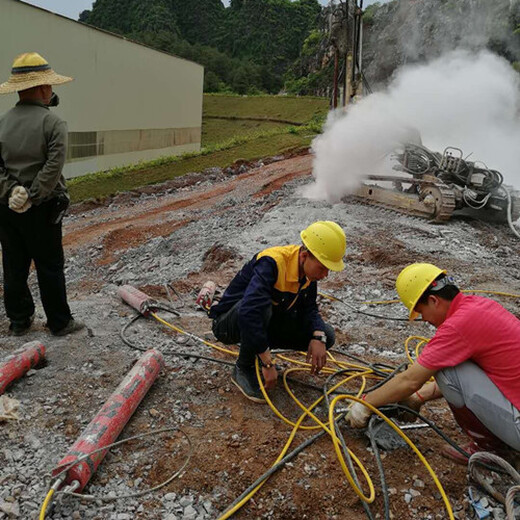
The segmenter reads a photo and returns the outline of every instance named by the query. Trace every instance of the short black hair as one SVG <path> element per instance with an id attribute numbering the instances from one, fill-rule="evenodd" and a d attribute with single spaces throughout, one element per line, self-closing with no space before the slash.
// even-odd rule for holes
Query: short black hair
<path id="1" fill-rule="evenodd" d="M 310 251 L 308 247 L 304 244 L 301 246 L 301 250 L 308 253 L 311 258 L 316 258 L 314 254 Z"/>
<path id="2" fill-rule="evenodd" d="M 420 303 L 423 304 L 427 304 L 428 296 L 433 295 L 437 296 L 443 299 L 448 301 L 452 301 L 460 292 L 459 288 L 453 284 L 448 284 L 438 290 L 434 291 L 431 290 L 431 286 L 422 294 L 418 301 L 416 305 Z M 436 277 L 435 281 L 440 280 L 446 278 L 446 274 L 442 273 Z"/>

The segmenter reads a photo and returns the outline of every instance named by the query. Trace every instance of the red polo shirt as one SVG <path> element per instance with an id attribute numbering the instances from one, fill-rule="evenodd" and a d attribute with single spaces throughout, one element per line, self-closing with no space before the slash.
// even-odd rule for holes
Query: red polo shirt
<path id="1" fill-rule="evenodd" d="M 431 370 L 439 370 L 471 360 L 481 368 L 505 396 L 516 408 L 520 410 L 520 320 L 496 302 L 490 299 L 477 296 L 469 296 L 459 293 L 451 303 L 447 317 L 434 336 L 424 347 L 417 360 L 420 365 Z"/>

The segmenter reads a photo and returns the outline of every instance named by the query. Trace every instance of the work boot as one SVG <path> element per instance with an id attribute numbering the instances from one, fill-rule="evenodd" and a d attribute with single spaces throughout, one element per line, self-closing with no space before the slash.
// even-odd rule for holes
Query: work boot
<path id="1" fill-rule="evenodd" d="M 441 449 L 441 455 L 457 463 L 457 464 L 466 465 L 468 464 L 469 458 L 465 456 L 449 444 L 445 444 Z M 461 446 L 463 450 L 467 452 L 470 456 L 477 452 L 482 451 L 487 451 L 489 450 L 480 449 L 476 443 L 473 441 L 464 446 Z"/>
<path id="2" fill-rule="evenodd" d="M 82 322 L 71 318 L 65 327 L 56 331 L 51 331 L 52 336 L 64 336 L 76 332 L 85 328 L 85 324 Z"/>
<path id="3" fill-rule="evenodd" d="M 520 464 L 520 460 L 517 452 L 513 449 L 505 448 L 499 450 L 493 449 L 495 450 L 481 448 L 477 443 L 472 441 L 461 448 L 471 456 L 475 453 L 481 452 L 485 452 L 494 454 L 510 463 L 516 470 Z M 441 450 L 441 455 L 459 464 L 464 465 L 468 465 L 469 458 L 457 451 L 454 447 L 449 444 L 445 444 Z"/>
<path id="4" fill-rule="evenodd" d="M 26 334 L 30 329 L 32 325 L 34 319 L 34 315 L 31 315 L 28 319 L 20 321 L 11 321 L 9 328 L 9 333 L 14 336 L 22 336 Z"/>
<path id="5" fill-rule="evenodd" d="M 456 421 L 462 429 L 471 440 L 469 444 L 462 448 L 471 455 L 476 452 L 483 451 L 492 453 L 504 458 L 510 454 L 510 448 L 500 439 L 493 434 L 475 415 L 470 409 L 465 406 L 458 408 L 448 402 Z M 459 463 L 466 465 L 469 460 L 450 445 L 446 445 L 441 449 L 441 454 Z"/>
<path id="6" fill-rule="evenodd" d="M 254 367 L 246 369 L 235 365 L 233 369 L 231 380 L 246 397 L 252 401 L 259 403 L 265 403 L 265 399 L 260 389 L 255 369 Z"/>

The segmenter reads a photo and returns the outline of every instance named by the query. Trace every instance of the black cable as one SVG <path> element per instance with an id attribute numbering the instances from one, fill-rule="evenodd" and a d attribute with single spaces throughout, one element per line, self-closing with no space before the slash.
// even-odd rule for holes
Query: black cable
<path id="1" fill-rule="evenodd" d="M 252 484 L 229 506 L 226 509 L 221 515 L 221 516 L 234 507 L 240 502 L 261 483 L 287 464 L 289 462 L 297 455 L 306 448 L 312 444 L 326 433 L 324 429 L 303 443 L 273 466 L 260 477 Z"/>
<path id="2" fill-rule="evenodd" d="M 379 417 L 374 415 L 371 418 L 368 425 L 368 432 L 372 450 L 374 454 L 380 477 L 381 486 L 384 491 L 383 494 L 383 498 L 385 514 L 385 520 L 390 520 L 390 502 L 389 493 L 379 448 L 375 439 L 375 435 L 373 430 L 374 424 L 378 421 Z"/>
<path id="3" fill-rule="evenodd" d="M 408 365 L 408 363 L 404 362 L 397 366 L 397 367 L 383 363 L 377 363 L 368 362 L 356 356 L 337 349 L 330 349 L 330 353 L 337 353 L 353 360 L 366 366 L 371 369 L 377 375 L 381 377 L 386 379 L 389 375 L 389 373 L 378 369 L 379 367 L 392 370 L 392 375 L 394 375 L 400 371 Z M 374 389 L 381 385 L 379 383 L 375 386 L 371 388 Z"/>
<path id="4" fill-rule="evenodd" d="M 168 351 L 161 351 L 162 355 L 183 357 L 188 359 L 191 358 L 208 361 L 229 366 L 235 366 L 234 362 L 224 360 L 217 358 L 195 354 L 184 353 Z M 135 316 L 125 325 L 123 327 L 120 332 L 120 337 L 127 346 L 145 353 L 149 348 L 133 342 L 126 337 L 125 333 L 128 328 L 140 318 L 145 316 L 139 313 Z M 323 389 L 320 386 L 291 377 L 287 377 L 288 381 L 320 392 L 321 393 Z M 331 394 L 340 394 L 340 391 L 335 391 Z M 178 344 L 174 340 L 173 343 Z"/>
<path id="5" fill-rule="evenodd" d="M 339 420 L 335 418 L 333 420 L 333 424 L 336 434 L 339 439 L 342 448 L 343 456 L 346 461 L 349 471 L 356 485 L 360 489 L 360 483 L 353 463 L 342 432 L 339 427 Z M 337 371 L 329 376 L 326 380 L 323 386 L 323 393 L 327 408 L 330 408 L 330 402 L 328 388 L 333 379 L 343 374 L 352 372 L 350 369 L 343 369 Z M 372 520 L 374 517 L 370 508 L 366 502 L 362 501 L 362 505 L 368 518 Z M 378 464 L 378 471 L 383 465 Z M 385 493 L 384 488 L 382 493 Z M 384 475 L 382 479 L 384 482 Z"/>
<path id="6" fill-rule="evenodd" d="M 324 296 L 332 301 L 336 301 L 344 305 L 356 313 L 361 314 L 372 317 L 387 320 L 400 321 L 404 321 L 408 322 L 410 320 L 407 318 L 402 318 L 379 315 L 360 310 L 348 303 L 335 296 L 334 297 Z"/>
<path id="7" fill-rule="evenodd" d="M 361 72 L 361 75 L 363 83 L 365 87 L 369 94 L 372 94 L 373 92 L 373 91 L 364 73 L 365 72 Z M 358 65 L 359 67 L 359 64 Z"/>
<path id="8" fill-rule="evenodd" d="M 229 366 L 234 366 L 235 363 L 228 361 L 216 358 L 214 358 L 197 354 L 176 352 L 174 351 L 161 351 L 162 355 L 176 356 L 186 358 L 191 358 L 208 361 Z M 122 328 L 120 332 L 120 336 L 123 342 L 127 345 L 134 349 L 144 352 L 150 349 L 132 342 L 126 338 L 125 333 L 128 328 L 140 318 L 144 316 L 141 314 L 137 314 Z M 160 310 L 167 310 L 164 308 L 160 308 Z M 172 312 L 171 309 L 168 309 L 169 312 Z"/>
<path id="9" fill-rule="evenodd" d="M 361 488 L 359 480 L 357 476 L 353 462 L 347 447 L 346 442 L 338 424 L 339 421 L 334 418 L 333 423 L 336 434 L 340 441 L 344 458 L 346 460 L 348 468 L 353 480 L 358 488 Z M 361 503 L 369 520 L 375 520 L 369 505 L 362 499 Z"/>
<path id="10" fill-rule="evenodd" d="M 372 386 L 368 389 L 367 388 L 367 393 L 371 392 L 378 388 L 382 386 L 388 381 L 394 377 L 397 374 L 408 367 L 408 362 L 403 362 L 398 366 L 390 373 L 385 373 L 385 378 Z"/>

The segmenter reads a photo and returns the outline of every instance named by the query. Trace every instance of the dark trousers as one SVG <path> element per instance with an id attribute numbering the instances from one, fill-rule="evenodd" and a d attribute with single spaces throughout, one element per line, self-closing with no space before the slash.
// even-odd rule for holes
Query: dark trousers
<path id="1" fill-rule="evenodd" d="M 296 313 L 290 313 L 278 314 L 274 313 L 271 306 L 264 312 L 263 320 L 268 336 L 268 344 L 264 347 L 286 349 L 306 352 L 314 331 L 311 324 L 305 321 L 303 317 Z M 214 319 L 212 329 L 216 338 L 224 344 L 235 344 L 240 343 L 240 350 L 237 365 L 243 368 L 249 368 L 254 364 L 257 351 L 241 333 L 239 322 L 240 301 L 230 309 L 230 310 Z M 324 332 L 327 337 L 326 349 L 331 348 L 335 341 L 335 333 L 332 326 L 326 323 Z"/>
<path id="2" fill-rule="evenodd" d="M 47 323 L 51 331 L 57 331 L 65 327 L 71 318 L 71 313 L 67 302 L 64 269 L 64 257 L 62 243 L 62 224 L 50 224 L 51 214 L 55 207 L 52 200 L 30 208 L 27 212 L 20 214 L 14 212 L 4 205 L 0 205 L 0 241 L 2 249 L 4 288 L 4 301 L 7 315 L 11 322 L 25 323 L 34 313 L 34 302 L 27 283 L 31 262 L 34 261 L 44 310 L 47 317 Z"/>

